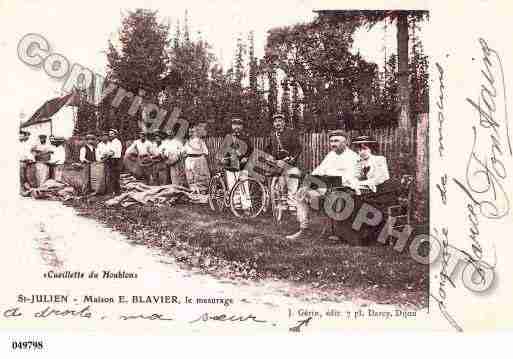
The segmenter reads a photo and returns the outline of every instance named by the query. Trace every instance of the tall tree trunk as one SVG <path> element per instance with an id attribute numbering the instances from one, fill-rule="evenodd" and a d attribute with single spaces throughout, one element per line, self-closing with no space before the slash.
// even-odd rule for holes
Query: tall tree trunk
<path id="1" fill-rule="evenodd" d="M 406 12 L 401 12 L 397 19 L 397 37 L 398 59 L 398 93 L 400 110 L 399 123 L 400 132 L 409 134 L 410 124 L 409 103 L 410 105 L 409 96 L 409 86 L 408 45 L 409 40 L 408 27 L 408 16 Z"/>

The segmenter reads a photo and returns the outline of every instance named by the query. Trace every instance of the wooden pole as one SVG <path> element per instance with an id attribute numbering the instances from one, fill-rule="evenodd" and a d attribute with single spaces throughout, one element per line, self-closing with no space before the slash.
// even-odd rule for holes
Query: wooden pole
<path id="1" fill-rule="evenodd" d="M 416 146 L 416 159 L 415 182 L 415 207 L 414 213 L 416 222 L 426 222 L 429 214 L 429 132 L 428 113 L 423 113 L 418 115 L 417 123 Z"/>
<path id="2" fill-rule="evenodd" d="M 410 133 L 410 129 L 409 90 L 408 45 L 409 41 L 408 24 L 408 12 L 400 12 L 397 18 L 397 38 L 398 60 L 398 93 L 400 110 L 399 119 L 399 127 L 403 135 L 399 137 L 403 139 Z M 407 152 L 411 149 L 405 147 L 402 151 Z"/>

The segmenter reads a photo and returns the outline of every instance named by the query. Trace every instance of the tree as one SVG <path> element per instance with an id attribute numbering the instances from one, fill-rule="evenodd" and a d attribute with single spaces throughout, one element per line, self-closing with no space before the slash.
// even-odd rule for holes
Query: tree
<path id="1" fill-rule="evenodd" d="M 290 92 L 289 81 L 286 79 L 282 81 L 282 91 L 281 104 L 280 109 L 281 107 L 281 112 L 284 116 L 286 124 L 290 124 L 291 122 L 290 109 Z"/>
<path id="2" fill-rule="evenodd" d="M 82 90 L 76 93 L 79 99 L 76 119 L 74 126 L 73 135 L 84 135 L 88 133 L 95 133 L 97 130 L 98 115 L 97 111 L 97 107 L 89 102 L 86 97 L 87 96 L 86 91 Z"/>
<path id="3" fill-rule="evenodd" d="M 370 89 L 377 75 L 377 65 L 367 62 L 359 54 L 353 55 L 350 50 L 353 43 L 353 34 L 357 26 L 355 22 L 350 22 L 335 24 L 320 22 L 314 22 L 272 29 L 268 33 L 266 48 L 266 58 L 268 62 L 284 71 L 288 79 L 297 84 L 301 91 L 304 108 L 305 124 L 309 130 L 315 130 L 324 129 L 329 126 L 337 126 L 343 113 L 351 113 L 355 110 L 354 103 L 359 97 L 365 99 L 367 105 L 371 103 Z"/>
<path id="4" fill-rule="evenodd" d="M 277 78 L 276 69 L 271 64 L 270 66 L 267 73 L 269 84 L 268 102 L 269 116 L 272 117 L 277 111 L 277 98 L 278 94 L 277 83 Z"/>
<path id="5" fill-rule="evenodd" d="M 292 89 L 291 110 L 291 119 L 292 127 L 297 128 L 300 126 L 300 104 L 299 91 L 297 83 L 294 82 L 292 85 Z"/>
<path id="6" fill-rule="evenodd" d="M 158 104 L 158 94 L 161 90 L 161 80 L 166 74 L 168 67 L 169 59 L 167 50 L 169 46 L 169 26 L 160 22 L 157 16 L 157 11 L 138 9 L 130 12 L 123 18 L 119 34 L 120 48 L 115 47 L 110 40 L 107 55 L 109 80 L 125 90 L 135 95 L 141 95 L 145 103 Z M 126 130 L 125 134 L 136 133 L 138 128 L 137 122 L 140 118 L 141 110 L 139 109 L 136 116 L 122 115 L 118 127 Z M 113 112 L 128 114 L 126 99 L 120 106 L 124 111 Z"/>

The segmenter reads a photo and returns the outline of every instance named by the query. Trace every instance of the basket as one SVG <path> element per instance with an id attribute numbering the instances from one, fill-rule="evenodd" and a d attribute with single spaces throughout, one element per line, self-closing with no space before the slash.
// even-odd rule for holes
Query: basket
<path id="1" fill-rule="evenodd" d="M 89 175 L 90 169 L 88 164 L 82 164 L 75 163 L 63 166 L 62 177 L 62 182 L 68 184 L 74 188 L 77 192 L 82 195 L 88 192 L 89 188 Z"/>
<path id="2" fill-rule="evenodd" d="M 91 188 L 95 193 L 100 194 L 105 193 L 106 189 L 106 178 L 105 163 L 101 162 L 90 163 L 90 176 Z"/>
<path id="3" fill-rule="evenodd" d="M 39 187 L 47 181 L 50 177 L 50 167 L 45 163 L 40 162 L 36 162 L 35 165 L 35 170 L 36 186 L 34 187 Z"/>

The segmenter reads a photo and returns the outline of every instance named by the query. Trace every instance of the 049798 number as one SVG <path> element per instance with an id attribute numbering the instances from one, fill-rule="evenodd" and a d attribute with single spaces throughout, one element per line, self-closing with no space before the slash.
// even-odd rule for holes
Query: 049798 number
<path id="1" fill-rule="evenodd" d="M 12 341 L 11 346 L 13 350 L 42 350 L 44 346 L 42 341 Z"/>

